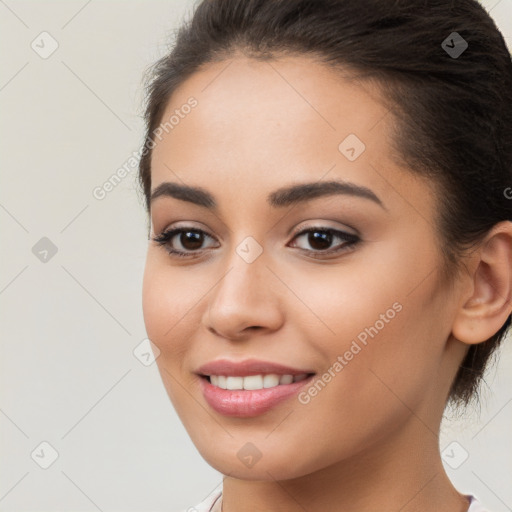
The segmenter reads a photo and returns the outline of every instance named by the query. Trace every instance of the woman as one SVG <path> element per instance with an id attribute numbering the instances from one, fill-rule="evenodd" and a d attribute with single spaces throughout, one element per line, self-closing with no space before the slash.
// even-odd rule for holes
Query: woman
<path id="1" fill-rule="evenodd" d="M 489 357 L 502 341 L 511 322 L 512 258 L 512 139 L 512 64 L 504 40 L 491 18 L 475 0 L 357 0 L 204 0 L 180 31 L 172 51 L 154 66 L 149 77 L 146 117 L 147 131 L 139 175 L 150 220 L 150 237 L 143 286 L 143 312 L 148 336 L 159 350 L 158 365 L 168 395 L 195 445 L 208 464 L 225 475 L 223 485 L 194 509 L 230 512 L 269 511 L 398 511 L 475 512 L 484 510 L 474 496 L 458 493 L 445 473 L 439 451 L 439 428 L 446 404 L 467 405 L 475 396 Z"/>

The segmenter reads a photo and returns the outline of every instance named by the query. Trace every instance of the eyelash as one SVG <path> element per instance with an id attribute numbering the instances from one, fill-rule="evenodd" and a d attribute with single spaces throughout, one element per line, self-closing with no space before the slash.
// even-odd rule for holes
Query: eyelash
<path id="1" fill-rule="evenodd" d="M 292 240 L 312 232 L 327 233 L 343 240 L 345 243 L 335 249 L 329 249 L 317 251 L 313 250 L 301 249 L 301 250 L 311 254 L 316 254 L 316 258 L 326 255 L 330 255 L 345 251 L 353 247 L 360 242 L 360 238 L 356 235 L 331 228 L 321 227 L 310 227 L 299 232 L 294 236 Z M 192 232 L 205 235 L 210 238 L 214 238 L 201 229 L 195 228 L 180 227 L 165 231 L 156 236 L 152 237 L 152 240 L 162 247 L 172 256 L 184 258 L 194 257 L 201 250 L 185 252 L 171 248 L 169 242 L 178 234 L 186 232 Z"/>

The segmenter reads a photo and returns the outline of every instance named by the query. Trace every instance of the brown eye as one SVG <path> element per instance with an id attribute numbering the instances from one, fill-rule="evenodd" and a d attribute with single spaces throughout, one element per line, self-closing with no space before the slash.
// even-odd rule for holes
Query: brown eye
<path id="1" fill-rule="evenodd" d="M 188 231 L 183 231 L 174 237 L 178 240 L 184 250 L 195 250 L 200 249 L 204 241 L 204 234 L 198 231 L 186 230 Z"/>
<path id="2" fill-rule="evenodd" d="M 317 228 L 313 227 L 302 231 L 294 237 L 293 247 L 298 247 L 303 250 L 310 253 L 314 256 L 316 253 L 318 256 L 325 255 L 330 255 L 345 250 L 359 242 L 360 238 L 356 235 L 329 228 Z M 298 243 L 299 239 L 303 242 Z"/>
<path id="3" fill-rule="evenodd" d="M 319 250 L 323 250 L 327 249 L 331 246 L 333 237 L 331 233 L 325 232 L 316 231 L 312 231 L 307 234 L 308 242 L 312 248 Z"/>
<path id="4" fill-rule="evenodd" d="M 165 248 L 169 254 L 179 256 L 195 256 L 201 253 L 203 249 L 212 247 L 211 241 L 215 239 L 202 230 L 198 229 L 186 228 L 177 228 L 168 230 L 153 238 L 154 241 Z M 204 244 L 210 240 L 210 245 L 205 247 Z"/>

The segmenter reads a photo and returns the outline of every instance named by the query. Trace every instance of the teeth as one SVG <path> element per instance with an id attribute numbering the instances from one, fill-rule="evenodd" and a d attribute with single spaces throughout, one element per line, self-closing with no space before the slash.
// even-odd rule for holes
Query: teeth
<path id="1" fill-rule="evenodd" d="M 283 375 L 280 377 L 279 384 L 291 384 L 293 381 L 293 376 L 291 375 Z"/>
<path id="2" fill-rule="evenodd" d="M 283 375 L 271 374 L 262 374 L 243 377 L 239 376 L 232 376 L 210 375 L 210 383 L 220 388 L 230 390 L 256 390 L 289 384 L 301 381 L 307 378 L 308 374 L 305 373 L 294 376 L 287 374 Z"/>
<path id="3" fill-rule="evenodd" d="M 261 375 L 252 375 L 254 376 L 241 377 L 239 378 L 243 380 L 243 389 L 249 390 L 253 390 L 262 389 L 263 387 L 263 376 Z"/>
<path id="4" fill-rule="evenodd" d="M 265 375 L 263 378 L 263 387 L 266 388 L 274 387 L 278 385 L 279 385 L 280 381 L 279 376 L 275 374 L 268 374 L 270 375 Z"/>
<path id="5" fill-rule="evenodd" d="M 243 389 L 243 385 L 244 379 L 243 377 L 233 376 L 228 376 L 226 382 L 226 389 L 231 390 L 239 390 Z"/>

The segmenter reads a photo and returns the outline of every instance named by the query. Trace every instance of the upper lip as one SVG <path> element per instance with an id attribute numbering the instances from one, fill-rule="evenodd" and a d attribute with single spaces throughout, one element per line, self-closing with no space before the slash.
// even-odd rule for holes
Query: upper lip
<path id="1" fill-rule="evenodd" d="M 225 359 L 221 359 L 209 362 L 196 369 L 196 373 L 203 375 L 244 376 L 263 374 L 293 375 L 308 374 L 313 374 L 314 372 L 310 370 L 297 369 L 277 363 L 253 359 L 248 359 L 238 362 Z"/>

